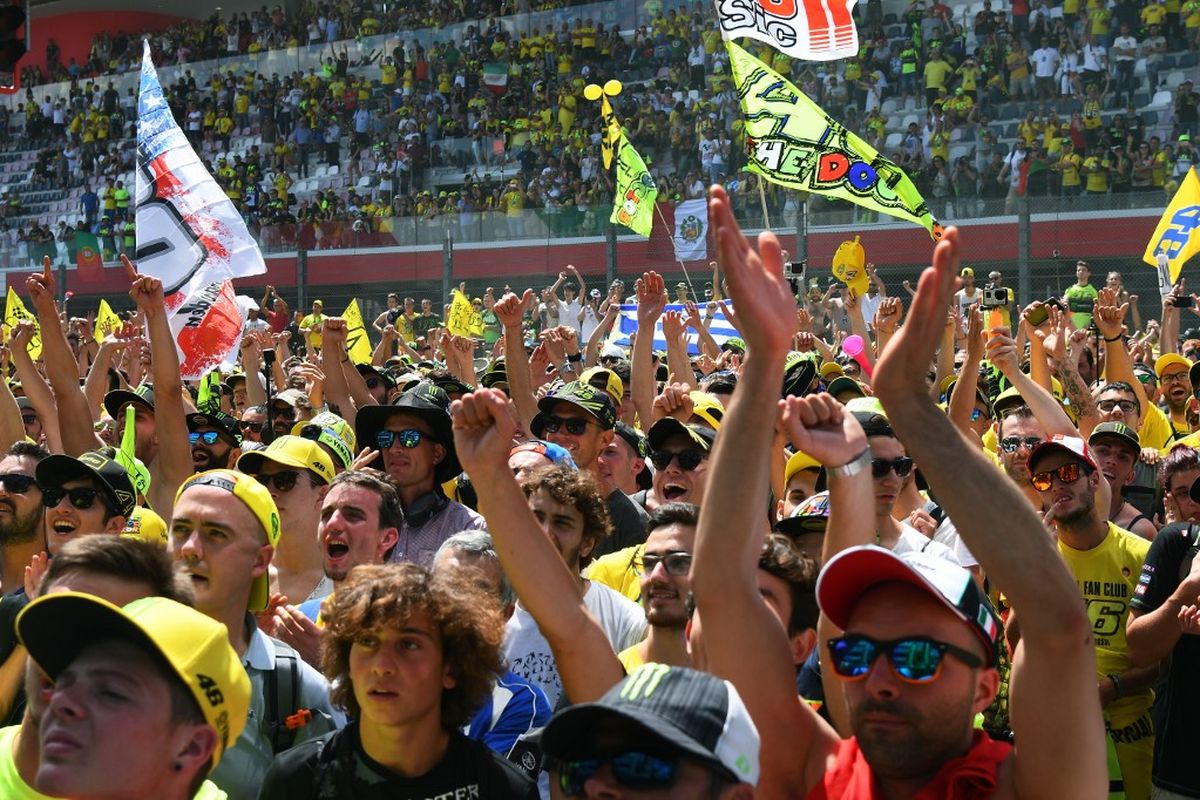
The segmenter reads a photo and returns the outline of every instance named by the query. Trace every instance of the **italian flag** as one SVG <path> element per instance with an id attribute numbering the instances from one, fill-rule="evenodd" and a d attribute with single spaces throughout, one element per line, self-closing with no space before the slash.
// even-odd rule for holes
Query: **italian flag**
<path id="1" fill-rule="evenodd" d="M 503 94 L 506 90 L 508 78 L 508 72 L 507 67 L 504 63 L 498 62 L 486 62 L 483 67 L 483 82 L 494 94 Z"/>

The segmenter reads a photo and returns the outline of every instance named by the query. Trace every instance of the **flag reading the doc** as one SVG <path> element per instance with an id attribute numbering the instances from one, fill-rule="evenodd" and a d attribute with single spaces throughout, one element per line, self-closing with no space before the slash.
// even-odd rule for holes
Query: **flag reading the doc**
<path id="1" fill-rule="evenodd" d="M 855 57 L 859 48 L 858 35 L 851 11 L 857 0 L 717 0 L 717 10 L 723 37 L 727 39 L 746 37 L 761 41 L 796 59 L 812 61 L 825 61 Z"/>
<path id="2" fill-rule="evenodd" d="M 201 163 L 171 114 L 153 65 L 148 44 L 144 43 L 138 102 L 136 192 L 136 226 L 137 266 L 140 272 L 162 279 L 169 319 L 179 353 L 182 378 L 195 379 L 235 355 L 244 322 L 231 285 L 232 279 L 266 273 L 264 261 L 240 214 Z"/>
<path id="3" fill-rule="evenodd" d="M 1177 282 L 1184 264 L 1200 249 L 1200 182 L 1194 169 L 1190 169 L 1163 214 L 1143 256 L 1145 262 L 1156 268 L 1163 259 L 1169 272 L 1169 280 L 1172 285 Z"/>
<path id="4" fill-rule="evenodd" d="M 707 199 L 702 198 L 685 201 L 675 208 L 674 250 L 677 260 L 682 261 L 704 260 L 707 255 L 707 230 L 708 224 Z"/>
<path id="5" fill-rule="evenodd" d="M 942 228 L 933 218 L 919 191 L 904 171 L 836 121 L 788 81 L 733 42 L 726 42 L 732 69 L 745 120 L 747 168 L 773 183 L 803 191 L 830 196 L 922 225 L 937 239 Z"/>
<path id="6" fill-rule="evenodd" d="M 616 190 L 610 223 L 622 225 L 649 239 L 653 223 L 653 214 L 658 193 L 656 185 L 643 160 L 622 133 L 616 153 Z"/>

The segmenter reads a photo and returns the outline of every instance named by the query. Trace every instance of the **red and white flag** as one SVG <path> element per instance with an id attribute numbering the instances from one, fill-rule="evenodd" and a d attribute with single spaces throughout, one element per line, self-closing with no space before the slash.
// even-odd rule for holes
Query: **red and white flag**
<path id="1" fill-rule="evenodd" d="M 183 379 L 195 379 L 235 356 L 244 321 L 232 287 L 232 279 L 266 273 L 265 264 L 259 249 L 237 209 L 206 170 L 172 116 L 152 62 L 148 43 L 144 43 L 138 106 L 137 141 L 137 166 L 135 182 L 137 265 L 138 271 L 162 279 L 171 329 L 175 335 Z"/>
<path id="2" fill-rule="evenodd" d="M 851 12 L 856 0 L 715 0 L 723 38 L 730 40 L 746 37 L 761 41 L 794 58 L 802 60 L 827 61 L 856 56 L 859 45 L 857 30 Z"/>

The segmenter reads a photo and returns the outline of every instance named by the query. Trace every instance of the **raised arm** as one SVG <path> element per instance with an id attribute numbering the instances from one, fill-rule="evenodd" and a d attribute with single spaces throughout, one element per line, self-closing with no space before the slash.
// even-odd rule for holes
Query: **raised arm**
<path id="1" fill-rule="evenodd" d="M 16 375 L 33 407 L 42 421 L 48 447 L 54 452 L 62 452 L 62 443 L 57 410 L 51 389 L 37 368 L 28 352 L 28 347 L 35 330 L 32 321 L 25 320 L 14 326 L 11 335 L 11 355 Z M 91 436 L 95 436 L 93 428 Z"/>
<path id="2" fill-rule="evenodd" d="M 7 380 L 0 380 L 0 447 L 5 453 L 14 442 L 23 440 L 26 435 L 21 412 Z M 0 372 L 0 377 L 7 375 L 7 370 L 3 368 Z M 6 365 L 7 361 L 6 352 L 0 363 Z M 2 344 L 0 349 L 6 349 Z"/>
<path id="3" fill-rule="evenodd" d="M 656 271 L 645 272 L 636 284 L 637 314 L 637 335 L 633 343 L 631 358 L 631 397 L 640 424 L 647 429 L 652 418 L 652 409 L 655 392 L 655 377 L 652 357 L 655 326 L 665 308 L 667 297 L 664 280 Z"/>
<path id="4" fill-rule="evenodd" d="M 990 579 L 1003 592 L 1022 618 L 1022 641 L 1014 654 L 1009 703 L 1013 730 L 1021 744 L 1015 754 L 1012 774 L 1017 797 L 1104 797 L 1108 790 L 1104 726 L 1095 685 L 1096 666 L 1090 625 L 1075 584 L 1038 517 L 1012 482 L 996 479 L 995 468 L 982 453 L 970 447 L 928 395 L 923 375 L 941 336 L 941 313 L 954 293 L 959 266 L 957 229 L 949 228 L 935 248 L 932 267 L 924 271 L 904 328 L 895 336 L 877 366 L 874 387 L 899 437 L 903 440 L 951 519 L 957 520 L 959 533 Z"/>
<path id="5" fill-rule="evenodd" d="M 68 455 L 78 455 L 88 448 L 97 447 L 92 414 L 79 382 L 78 367 L 60 322 L 55 296 L 57 292 L 57 283 L 49 257 L 43 257 L 43 273 L 35 273 L 26 278 L 26 287 L 38 318 L 42 336 L 42 356 L 53 395 L 59 421 L 60 447 L 65 447 Z M 87 443 L 80 449 L 74 447 Z"/>
<path id="6" fill-rule="evenodd" d="M 966 356 L 958 373 L 956 382 L 948 406 L 949 419 L 961 433 L 973 442 L 980 442 L 978 435 L 970 426 L 971 414 L 974 409 L 979 376 L 979 369 L 984 349 L 984 334 L 982 328 L 982 311 L 976 307 L 969 311 L 967 337 Z"/>
<path id="7" fill-rule="evenodd" d="M 720 347 L 712 335 L 701 316 L 697 303 L 688 301 L 685 305 L 687 326 L 696 331 L 698 339 L 698 345 L 700 352 L 706 354 L 711 358 L 716 359 L 720 354 Z"/>
<path id="8" fill-rule="evenodd" d="M 694 378 L 691 367 L 688 352 L 688 345 L 685 322 L 679 311 L 669 310 L 663 313 L 663 331 L 667 346 L 668 381 L 694 383 Z"/>
<path id="9" fill-rule="evenodd" d="M 155 421 L 159 447 L 157 456 L 149 466 L 153 477 L 149 491 L 153 508 L 164 518 L 170 518 L 177 487 L 194 472 L 182 397 L 183 387 L 176 344 L 168 323 L 161 280 L 155 277 L 138 274 L 129 259 L 122 255 L 122 263 L 131 282 L 130 296 L 144 316 L 151 350 L 151 364 L 155 393 Z"/>
<path id="10" fill-rule="evenodd" d="M 1018 391 L 1048 435 L 1060 434 L 1070 436 L 1079 436 L 1078 431 L 1065 412 L 1057 399 L 1048 391 L 1036 383 L 1019 368 L 1014 340 L 1010 337 L 1008 328 L 998 327 L 993 330 L 986 346 L 987 357 Z"/>
<path id="11" fill-rule="evenodd" d="M 619 313 L 619 303 L 609 303 L 606 309 L 604 315 L 589 337 L 585 347 L 584 364 L 585 369 L 597 365 L 600 342 L 606 338 L 616 320 Z"/>
<path id="12" fill-rule="evenodd" d="M 1117 305 L 1117 295 L 1115 291 L 1106 288 L 1099 291 L 1093 311 L 1093 317 L 1098 331 L 1105 342 L 1105 363 L 1104 376 L 1108 382 L 1123 381 L 1129 384 L 1137 398 L 1140 409 L 1144 410 L 1148 408 L 1150 401 L 1141 382 L 1136 377 L 1133 370 L 1133 364 L 1125 342 L 1125 332 L 1124 319 L 1130 307 L 1128 303 Z"/>
<path id="13" fill-rule="evenodd" d="M 484 515 L 502 565 L 523 606 L 532 616 L 553 650 L 566 695 L 574 703 L 596 700 L 623 677 L 623 670 L 602 629 L 587 609 L 579 584 L 547 535 L 543 532 L 507 462 L 515 429 L 507 398 L 500 391 L 483 389 L 452 403 L 455 446 L 458 458 L 475 483 L 480 512 Z"/>
<path id="14" fill-rule="evenodd" d="M 534 302 L 534 292 L 527 288 L 521 298 L 509 292 L 495 304 L 494 311 L 504 330 L 504 347 L 506 371 L 511 396 L 521 430 L 530 432 L 533 418 L 538 413 L 530 369 L 530 360 L 526 352 L 522 324 L 524 312 Z"/>
<path id="15" fill-rule="evenodd" d="M 733 682 L 746 704 L 761 736 L 759 792 L 765 797 L 803 797 L 816 781 L 838 737 L 796 694 L 794 670 L 787 635 L 758 592 L 756 570 L 767 521 L 761 511 L 766 504 L 770 475 L 769 452 L 774 431 L 780 377 L 794 331 L 794 299 L 782 274 L 782 259 L 778 239 L 770 232 L 760 233 L 756 254 L 734 221 L 727 194 L 721 187 L 713 187 L 709 203 L 729 292 L 736 306 L 747 350 L 738 387 L 727 412 L 709 466 L 709 488 L 699 517 L 691 586 L 702 622 L 709 671 Z"/>
<path id="16" fill-rule="evenodd" d="M 350 360 L 344 349 L 346 332 L 345 320 L 339 318 L 325 317 L 322 328 L 321 368 L 325 376 L 324 387 L 324 395 L 327 402 L 336 407 L 343 418 L 353 419 L 358 407 L 352 398 L 347 376 L 343 369 L 343 361 L 347 367 Z"/>

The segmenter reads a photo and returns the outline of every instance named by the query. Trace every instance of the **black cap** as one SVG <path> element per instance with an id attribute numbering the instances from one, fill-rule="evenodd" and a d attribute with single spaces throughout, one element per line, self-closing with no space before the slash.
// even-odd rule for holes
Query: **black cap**
<path id="1" fill-rule="evenodd" d="M 715 442 L 716 431 L 706 425 L 686 425 L 673 417 L 663 417 L 653 424 L 647 434 L 647 438 L 651 451 L 659 451 L 667 440 L 678 435 L 684 436 L 706 452 L 710 452 Z"/>
<path id="2" fill-rule="evenodd" d="M 186 415 L 186 421 L 189 432 L 195 432 L 202 428 L 213 428 L 233 447 L 238 447 L 241 443 L 241 437 L 239 431 L 238 421 L 232 416 L 220 411 L 206 413 L 194 413 Z"/>
<path id="3" fill-rule="evenodd" d="M 796 352 L 790 355 L 785 363 L 785 370 L 781 393 L 783 397 L 808 395 L 818 374 L 818 365 L 816 360 L 804 354 Z"/>
<path id="4" fill-rule="evenodd" d="M 355 365 L 356 370 L 365 378 L 369 376 L 376 376 L 382 380 L 389 390 L 395 386 L 395 381 L 390 375 L 371 364 L 363 363 Z"/>
<path id="5" fill-rule="evenodd" d="M 618 421 L 614 429 L 615 434 L 627 442 L 637 457 L 645 459 L 648 455 L 648 446 L 646 438 L 636 429 L 624 422 Z"/>
<path id="6" fill-rule="evenodd" d="M 401 413 L 413 415 L 426 421 L 431 427 L 434 440 L 445 448 L 446 454 L 442 461 L 436 466 L 434 474 L 437 484 L 444 483 L 460 473 L 461 467 L 455 453 L 451 420 L 449 413 L 450 399 L 442 389 L 424 380 L 402 394 L 390 405 L 366 405 L 359 409 L 355 421 L 356 440 L 364 447 L 375 447 L 377 431 L 382 430 L 388 418 Z M 382 454 L 371 466 L 382 469 Z"/>
<path id="7" fill-rule="evenodd" d="M 113 390 L 105 394 L 103 401 L 104 408 L 114 420 L 118 419 L 120 408 L 130 402 L 141 405 L 153 411 L 155 406 L 154 390 L 152 384 L 142 384 L 133 390 L 119 389 Z"/>
<path id="8" fill-rule="evenodd" d="M 1102 440 L 1117 440 L 1131 449 L 1136 457 L 1140 455 L 1141 449 L 1140 437 L 1138 433 L 1121 422 L 1109 421 L 1096 425 L 1088 439 L 1088 446 L 1093 445 Z"/>
<path id="9" fill-rule="evenodd" d="M 86 479 L 95 483 L 97 488 L 108 497 L 110 507 L 123 516 L 128 517 L 133 511 L 137 502 L 136 489 L 127 471 L 111 457 L 116 454 L 113 447 L 84 452 L 78 459 L 62 454 L 51 455 L 39 462 L 35 470 L 35 477 L 38 484 L 44 487 L 60 487 L 68 481 L 78 479 Z"/>

